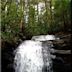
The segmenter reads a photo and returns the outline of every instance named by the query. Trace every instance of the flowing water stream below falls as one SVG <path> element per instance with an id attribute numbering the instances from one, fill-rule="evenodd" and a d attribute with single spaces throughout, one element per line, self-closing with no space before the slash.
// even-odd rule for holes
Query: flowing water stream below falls
<path id="1" fill-rule="evenodd" d="M 59 39 L 54 37 L 56 36 L 52 35 L 42 35 L 40 36 L 36 36 L 32 37 L 32 39 L 31 40 L 27 40 L 20 44 L 16 50 L 14 51 L 15 53 L 14 64 L 15 72 L 53 72 L 52 67 L 52 57 L 54 57 L 56 56 L 52 56 L 50 53 L 50 50 L 52 47 L 53 46 L 50 40 L 52 40 Z"/>

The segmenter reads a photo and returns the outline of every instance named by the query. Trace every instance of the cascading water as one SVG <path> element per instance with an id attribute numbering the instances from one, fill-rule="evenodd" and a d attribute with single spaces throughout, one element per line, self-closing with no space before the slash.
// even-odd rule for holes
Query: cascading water
<path id="1" fill-rule="evenodd" d="M 17 66 L 15 66 L 15 72 L 42 72 L 43 60 L 42 55 L 41 51 L 42 53 L 42 43 L 37 41 L 36 42 L 34 41 L 26 41 L 24 42 L 18 47 L 15 58 L 15 62 Z"/>
<path id="2" fill-rule="evenodd" d="M 27 40 L 25 41 L 21 44 L 20 45 L 15 51 L 16 55 L 15 53 L 14 64 L 15 72 L 54 72 L 50 69 L 52 68 L 51 64 L 52 66 L 51 56 L 50 58 L 50 53 L 49 49 L 50 49 L 49 45 L 46 44 L 48 43 L 43 41 L 46 41 L 46 39 L 46 38 L 48 38 L 47 40 L 50 40 L 49 39 L 49 37 L 51 38 L 52 36 L 50 37 L 51 36 L 48 37 L 47 35 L 47 37 L 43 37 L 41 36 L 41 37 L 39 36 L 40 38 L 39 42 L 36 36 L 35 38 L 33 37 L 32 39 L 36 39 L 34 41 L 32 40 Z M 55 39 L 54 36 L 53 37 L 53 39 Z M 42 40 L 41 38 L 42 37 L 42 38 Z M 45 39 L 43 39 L 44 38 L 45 38 Z"/>

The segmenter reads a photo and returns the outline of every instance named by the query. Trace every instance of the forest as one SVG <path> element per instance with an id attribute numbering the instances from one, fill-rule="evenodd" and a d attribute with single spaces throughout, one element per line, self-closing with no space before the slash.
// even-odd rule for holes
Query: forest
<path id="1" fill-rule="evenodd" d="M 71 0 L 1 0 L 1 41 L 4 41 L 10 43 L 15 43 L 15 44 L 22 41 L 26 39 L 31 39 L 32 36 L 37 35 L 56 34 L 54 33 L 62 32 L 66 33 L 67 32 L 69 33 L 71 30 Z"/>
<path id="2" fill-rule="evenodd" d="M 1 56 L 2 63 L 1 61 L 2 67 L 0 68 L 4 71 L 1 72 L 15 72 L 11 70 L 13 70 L 12 63 L 13 65 L 14 55 L 13 53 L 16 48 L 17 48 L 19 44 L 26 40 L 32 40 L 30 39 L 34 36 L 45 35 L 53 35 L 58 36 L 62 39 L 61 40 L 55 41 L 53 41 L 53 43 L 55 47 L 55 49 L 62 50 L 70 50 L 71 46 L 71 16 L 71 0 L 1 0 L 1 5 L 0 3 L 1 7 L 1 52 L 2 52 L 1 54 L 2 58 Z M 61 62 L 59 60 L 57 63 L 56 59 L 54 62 L 56 63 L 55 70 L 54 72 L 70 72 L 71 56 L 70 58 L 71 54 L 72 53 L 66 54 L 64 53 L 59 51 L 57 55 L 62 57 L 65 63 L 61 65 L 60 63 L 59 65 L 57 64 Z M 60 67 L 58 70 L 57 68 L 60 66 Z M 65 71 L 60 71 L 63 70 Z M 61 54 L 62 53 L 64 54 Z"/>

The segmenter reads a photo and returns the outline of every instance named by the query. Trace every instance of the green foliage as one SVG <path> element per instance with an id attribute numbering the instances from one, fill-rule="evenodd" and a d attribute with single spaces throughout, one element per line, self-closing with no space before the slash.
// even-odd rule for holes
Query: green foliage
<path id="1" fill-rule="evenodd" d="M 56 0 L 55 3 L 54 7 L 55 7 L 55 13 L 54 14 L 55 23 L 57 23 L 59 26 L 65 29 L 68 26 L 70 25 L 68 21 L 71 21 L 71 19 L 70 19 L 70 13 L 71 11 L 70 11 L 70 0 L 59 0 L 59 1 Z M 67 28 L 67 29 L 69 29 Z M 68 19 L 69 18 L 69 19 Z M 67 24 L 68 24 L 68 25 Z M 65 28 L 64 28 L 65 27 Z"/>
<path id="2" fill-rule="evenodd" d="M 1 15 L 1 27 L 2 35 L 2 39 L 8 41 L 12 41 L 16 38 L 16 34 L 20 32 L 19 27 L 20 20 L 21 16 L 21 12 L 19 13 L 17 13 L 17 7 L 15 2 L 10 3 L 9 4 L 7 3 L 6 5 L 7 7 L 7 11 L 5 11 L 5 9 L 6 7 L 2 8 L 4 7 L 1 8 L 4 9 L 3 11 L 2 9 Z M 17 36 L 17 38 L 18 38 L 18 37 Z"/>
<path id="3" fill-rule="evenodd" d="M 50 4 L 50 2 L 46 4 L 46 3 L 44 2 L 48 0 L 28 0 L 28 1 L 27 5 L 25 2 L 24 4 L 24 0 L 19 0 L 21 1 L 16 3 L 15 0 L 7 0 L 7 3 L 6 0 L 2 0 L 1 3 L 1 25 L 2 39 L 6 41 L 13 42 L 17 42 L 20 38 L 20 34 L 23 38 L 23 36 L 30 37 L 34 35 L 46 34 L 54 32 L 58 32 L 64 30 L 66 27 L 66 30 L 70 29 L 71 22 L 70 22 L 71 20 L 70 15 L 71 17 L 70 13 L 71 15 L 70 10 L 71 10 L 70 7 L 70 2 L 72 1 L 68 0 L 50 0 L 51 2 Z M 38 7 L 39 2 L 45 3 L 45 7 L 41 8 L 41 11 L 39 15 Z M 27 22 L 26 24 L 25 18 L 26 20 L 26 16 L 28 16 Z M 34 6 L 34 5 L 37 6 L 37 11 Z M 52 10 L 52 5 L 55 8 L 53 9 Z"/>

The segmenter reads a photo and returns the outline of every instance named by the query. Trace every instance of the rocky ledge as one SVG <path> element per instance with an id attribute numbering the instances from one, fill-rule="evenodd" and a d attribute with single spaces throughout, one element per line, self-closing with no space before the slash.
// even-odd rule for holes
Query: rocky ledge
<path id="1" fill-rule="evenodd" d="M 56 59 L 53 59 L 53 66 L 54 72 L 71 72 L 71 34 L 65 34 L 61 35 L 55 35 L 61 38 L 58 40 L 53 40 L 52 42 L 54 46 L 53 48 L 54 50 L 52 51 L 55 51 L 51 54 L 56 55 Z"/>

